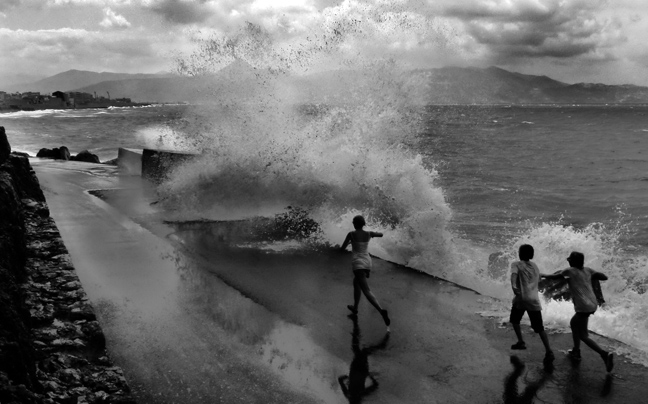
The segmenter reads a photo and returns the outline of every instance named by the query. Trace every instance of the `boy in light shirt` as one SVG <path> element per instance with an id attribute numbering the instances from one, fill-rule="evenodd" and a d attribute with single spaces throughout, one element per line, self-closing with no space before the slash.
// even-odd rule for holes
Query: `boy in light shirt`
<path id="1" fill-rule="evenodd" d="M 567 259 L 570 265 L 570 267 L 551 275 L 541 275 L 547 279 L 558 279 L 567 278 L 575 310 L 575 313 L 570 322 L 574 346 L 569 352 L 570 357 L 577 361 L 581 361 L 580 346 L 581 341 L 599 354 L 604 361 L 607 371 L 611 372 L 614 366 L 612 353 L 604 350 L 594 341 L 589 337 L 588 328 L 588 324 L 589 316 L 593 314 L 597 310 L 598 306 L 597 298 L 592 287 L 592 280 L 608 280 L 607 276 L 590 268 L 584 266 L 584 255 L 574 250 Z"/>
<path id="2" fill-rule="evenodd" d="M 550 346 L 547 335 L 544 329 L 541 311 L 542 309 L 538 293 L 538 285 L 540 278 L 540 273 L 536 264 L 530 261 L 534 256 L 534 250 L 531 245 L 525 244 L 519 247 L 519 261 L 516 261 L 511 264 L 511 285 L 515 295 L 510 315 L 510 321 L 518 339 L 517 343 L 511 346 L 511 349 L 518 350 L 526 349 L 526 345 L 524 341 L 520 326 L 520 322 L 525 312 L 528 314 L 532 328 L 540 337 L 544 345 L 546 351 L 545 360 L 554 361 L 554 354 Z"/>

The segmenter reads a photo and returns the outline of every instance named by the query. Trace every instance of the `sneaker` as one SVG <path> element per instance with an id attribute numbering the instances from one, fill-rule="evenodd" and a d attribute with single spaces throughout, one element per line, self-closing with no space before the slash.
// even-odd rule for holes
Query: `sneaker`
<path id="1" fill-rule="evenodd" d="M 516 350 L 523 350 L 527 349 L 526 346 L 527 345 L 523 342 L 517 342 L 517 343 L 512 345 L 511 348 L 511 349 Z"/>
<path id="2" fill-rule="evenodd" d="M 611 372 L 613 370 L 614 366 L 613 357 L 613 353 L 609 352 L 605 353 L 607 354 L 601 355 L 605 363 L 607 372 Z"/>
<path id="3" fill-rule="evenodd" d="M 576 361 L 580 361 L 581 359 L 581 357 L 580 350 L 574 349 L 568 351 L 568 356 L 572 359 Z"/>
<path id="4" fill-rule="evenodd" d="M 555 357 L 554 353 L 551 351 L 547 351 L 544 358 L 545 361 L 554 361 Z"/>
<path id="5" fill-rule="evenodd" d="M 347 307 L 351 312 L 354 315 L 356 315 L 358 311 L 357 308 L 352 305 L 347 305 Z"/>
<path id="6" fill-rule="evenodd" d="M 388 311 L 387 310 L 383 310 L 382 309 L 381 314 L 386 325 L 389 329 L 390 323 L 390 319 L 388 315 Z"/>

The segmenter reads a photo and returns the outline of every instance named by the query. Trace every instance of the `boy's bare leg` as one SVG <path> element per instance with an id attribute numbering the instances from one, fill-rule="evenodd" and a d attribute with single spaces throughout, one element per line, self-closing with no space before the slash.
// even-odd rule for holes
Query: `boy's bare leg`
<path id="1" fill-rule="evenodd" d="M 545 348 L 547 354 L 552 353 L 551 347 L 550 347 L 547 334 L 545 334 L 547 333 L 543 330 L 538 333 L 542 341 Z"/>
<path id="2" fill-rule="evenodd" d="M 581 338 L 583 342 L 592 349 L 601 355 L 607 355 L 608 352 L 601 348 L 597 343 L 587 336 L 584 336 Z"/>
<path id="3" fill-rule="evenodd" d="M 383 310 L 376 298 L 371 291 L 366 278 L 364 274 L 361 275 L 355 277 L 354 281 L 358 281 L 357 282 L 360 288 L 367 299 L 378 311 L 382 312 Z"/>
<path id="4" fill-rule="evenodd" d="M 354 288 L 354 305 L 353 307 L 357 310 L 359 303 L 361 295 L 361 287 L 359 283 L 358 278 L 357 276 L 354 276 L 353 284 Z"/>
<path id="5" fill-rule="evenodd" d="M 589 317 L 584 317 L 582 323 L 581 321 L 581 326 L 580 337 L 583 342 L 592 349 L 598 353 L 603 356 L 607 355 L 607 351 L 603 349 L 593 340 L 589 337 L 588 326 L 588 321 Z"/>
<path id="6" fill-rule="evenodd" d="M 580 345 L 581 337 L 580 333 L 581 327 L 578 323 L 580 323 L 576 314 L 571 318 L 570 325 L 572 332 L 573 346 L 573 350 L 578 351 L 580 350 Z"/>
<path id="7" fill-rule="evenodd" d="M 521 330 L 521 328 L 520 324 L 513 324 L 512 322 L 512 326 L 514 330 L 517 337 L 519 343 L 524 344 L 525 344 Z"/>

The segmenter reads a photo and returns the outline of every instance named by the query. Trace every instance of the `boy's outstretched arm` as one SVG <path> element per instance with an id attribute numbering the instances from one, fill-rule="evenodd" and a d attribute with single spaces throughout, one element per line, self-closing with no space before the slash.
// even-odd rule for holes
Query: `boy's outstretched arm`
<path id="1" fill-rule="evenodd" d="M 377 232 L 368 232 L 370 233 L 370 237 L 383 237 L 383 233 Z"/>
<path id="2" fill-rule="evenodd" d="M 592 279 L 603 281 L 608 280 L 608 277 L 604 274 L 600 272 L 594 272 L 592 275 Z"/>
<path id="3" fill-rule="evenodd" d="M 553 274 L 540 274 L 541 279 L 542 278 L 549 279 L 563 279 L 566 277 L 562 274 L 562 270 L 557 272 Z"/>

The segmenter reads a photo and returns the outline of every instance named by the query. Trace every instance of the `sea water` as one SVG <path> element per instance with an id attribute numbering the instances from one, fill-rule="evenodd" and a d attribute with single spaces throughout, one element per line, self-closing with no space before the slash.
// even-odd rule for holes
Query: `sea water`
<path id="1" fill-rule="evenodd" d="M 293 248 L 341 244 L 355 214 L 365 215 L 369 229 L 383 232 L 386 236 L 371 242 L 372 254 L 445 278 L 502 301 L 493 311 L 505 320 L 510 299 L 509 263 L 516 258 L 518 246 L 526 242 L 535 246 L 535 261 L 545 274 L 567 267 L 566 258 L 573 249 L 585 253 L 586 265 L 609 276 L 602 288 L 607 302 L 590 321 L 591 329 L 648 353 L 648 214 L 644 200 L 648 192 L 648 105 L 547 105 L 539 106 L 483 105 L 429 106 L 413 89 L 422 87 L 390 62 L 355 65 L 353 87 L 340 89 L 338 96 L 320 97 L 335 79 L 305 94 L 303 88 L 286 78 L 293 73 L 267 53 L 259 54 L 254 36 L 246 35 L 236 61 L 244 60 L 237 73 L 206 88 L 200 103 L 189 105 L 77 110 L 15 112 L 0 114 L 0 124 L 6 128 L 13 149 L 34 154 L 42 147 L 67 146 L 73 154 L 86 149 L 106 160 L 116 157 L 118 147 L 199 150 L 203 156 L 177 168 L 159 188 L 161 205 L 176 213 L 178 220 L 227 220 L 284 213 L 288 207 L 303 209 L 319 228 L 306 243 L 287 243 Z M 548 327 L 567 330 L 573 307 L 570 302 L 546 301 L 543 314 Z M 633 359 L 648 365 L 647 355 L 634 355 Z M 496 265 L 488 265 L 493 253 L 499 258 Z"/>

